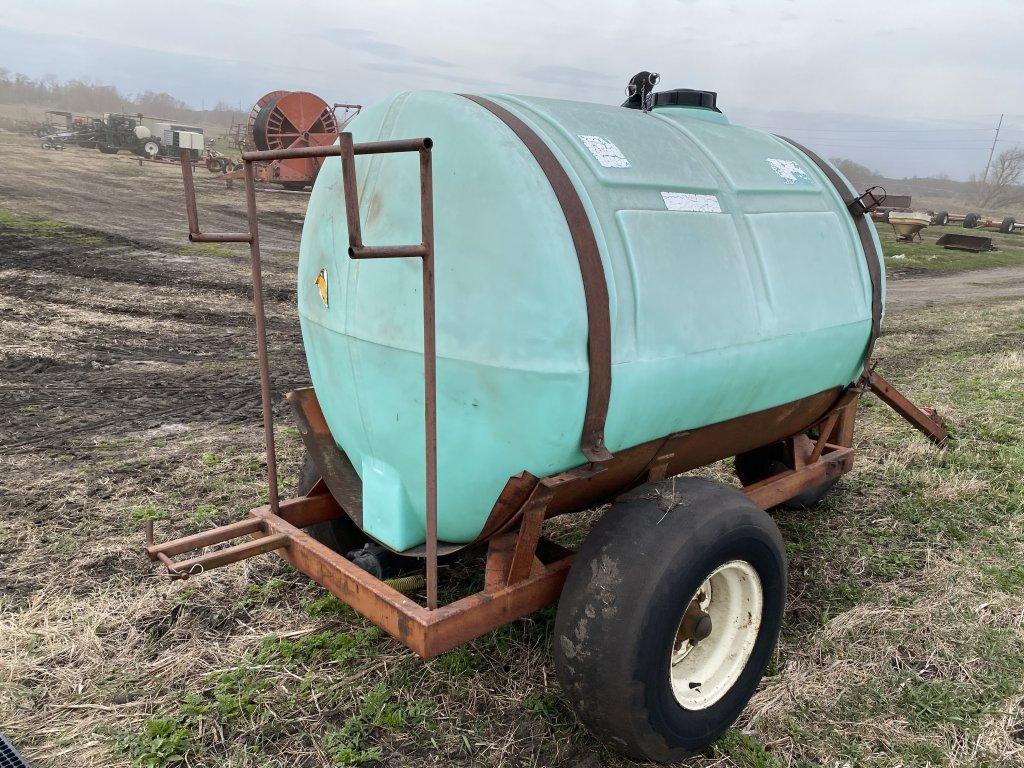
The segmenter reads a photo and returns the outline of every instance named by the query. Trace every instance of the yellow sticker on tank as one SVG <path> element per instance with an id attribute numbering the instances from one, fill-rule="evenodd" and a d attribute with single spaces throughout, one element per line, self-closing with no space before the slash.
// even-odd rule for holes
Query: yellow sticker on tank
<path id="1" fill-rule="evenodd" d="M 329 307 L 329 301 L 328 280 L 326 268 L 322 268 L 319 272 L 315 280 L 315 283 L 318 288 L 321 299 L 325 307 Z"/>

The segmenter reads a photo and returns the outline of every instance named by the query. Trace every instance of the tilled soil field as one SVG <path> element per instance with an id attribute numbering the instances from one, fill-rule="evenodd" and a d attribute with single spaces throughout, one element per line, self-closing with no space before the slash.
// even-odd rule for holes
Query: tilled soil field
<path id="1" fill-rule="evenodd" d="M 0 728 L 37 768 L 48 766 L 624 766 L 630 763 L 596 745 L 579 725 L 554 680 L 549 650 L 553 608 L 424 664 L 272 555 L 172 584 L 141 555 L 142 528 L 151 519 L 163 538 L 234 520 L 265 499 L 260 409 L 246 252 L 187 246 L 178 170 L 83 150 L 45 153 L 28 140 L 0 136 L 0 423 Z M 781 651 L 741 722 L 692 766 L 1020 766 L 1024 760 L 1024 572 L 1023 423 L 1024 301 L 999 289 L 997 299 L 971 293 L 972 304 L 891 311 L 878 349 L 887 373 L 921 402 L 938 405 L 958 435 L 957 446 L 941 456 L 873 401 L 862 407 L 856 470 L 818 511 L 779 514 L 790 556 L 790 593 Z M 302 448 L 280 395 L 307 380 L 295 311 L 294 260 L 305 197 L 261 193 L 271 356 L 283 490 L 294 488 Z M 199 174 L 200 213 L 208 229 L 241 229 L 242 192 Z M 593 517 L 554 521 L 554 533 L 578 542 Z M 725 463 L 708 471 L 731 479 Z"/>
<path id="2" fill-rule="evenodd" d="M 44 450 L 79 456 L 99 439 L 111 438 L 142 429 L 195 421 L 244 424 L 259 418 L 259 401 L 252 367 L 253 337 L 250 290 L 246 289 L 246 262 L 237 257 L 215 264 L 154 250 L 120 238 L 75 231 L 85 244 L 73 237 L 33 238 L 30 233 L 0 229 L 0 251 L 18 258 L 0 277 L 0 291 L 4 304 L 4 388 L 0 396 L 0 444 L 7 455 Z M 266 292 L 272 317 L 268 330 L 275 348 L 275 386 L 282 392 L 299 384 L 303 363 L 293 308 L 294 288 L 279 287 Z"/>
<path id="3" fill-rule="evenodd" d="M 4 173 L 0 177 L 0 200 L 8 209 L 23 211 L 149 244 L 158 243 L 177 250 L 186 244 L 187 226 L 183 201 L 180 167 L 176 164 L 143 162 L 131 154 L 107 155 L 93 149 L 69 147 L 62 151 L 42 151 L 37 139 L 0 131 L 0 156 L 4 163 Z M 272 189 L 259 196 L 261 239 L 265 255 L 294 254 L 308 195 Z M 242 182 L 235 182 L 231 190 L 219 174 L 210 174 L 201 167 L 194 171 L 201 225 L 205 231 L 243 231 L 245 223 L 245 202 Z"/>

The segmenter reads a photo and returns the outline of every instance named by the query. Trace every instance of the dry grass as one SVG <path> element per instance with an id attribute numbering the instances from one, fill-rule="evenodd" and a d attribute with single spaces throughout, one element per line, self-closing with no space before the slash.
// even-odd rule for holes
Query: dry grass
<path id="1" fill-rule="evenodd" d="M 157 516 L 162 535 L 180 534 L 234 518 L 262 498 L 259 430 L 199 422 L 128 434 L 92 445 L 89 461 L 32 453 L 2 458 L 0 541 L 4 574 L 0 610 L 0 724 L 35 766 L 319 766 L 336 764 L 528 766 L 619 766 L 627 761 L 598 747 L 576 723 L 553 677 L 549 649 L 552 608 L 425 664 L 271 556 L 185 583 L 166 583 L 141 556 L 141 519 Z M 889 317 L 878 351 L 887 374 L 920 402 L 938 405 L 955 429 L 957 446 L 940 455 L 876 401 L 862 405 L 856 470 L 819 510 L 778 515 L 792 560 L 788 616 L 777 660 L 740 724 L 693 766 L 1018 766 L 1024 763 L 1024 496 L 1024 396 L 1021 385 L 1024 301 L 1015 300 Z M 301 448 L 293 430 L 280 427 L 285 484 L 293 485 Z M 551 523 L 559 538 L 579 540 L 594 514 Z M 469 570 L 452 575 L 460 589 L 472 579 Z M 728 479 L 729 467 L 721 464 L 707 471 Z"/>

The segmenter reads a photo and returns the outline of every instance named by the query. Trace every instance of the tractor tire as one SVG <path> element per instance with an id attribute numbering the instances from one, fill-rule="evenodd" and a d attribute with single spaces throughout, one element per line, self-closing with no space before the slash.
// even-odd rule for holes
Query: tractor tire
<path id="1" fill-rule="evenodd" d="M 785 460 L 785 443 L 775 442 L 736 456 L 734 460 L 735 470 L 738 478 L 744 487 L 751 485 L 779 473 L 790 469 Z M 812 508 L 822 501 L 832 490 L 838 481 L 837 477 L 804 491 L 779 505 L 787 509 L 804 510 Z"/>
<path id="2" fill-rule="evenodd" d="M 337 518 L 308 526 L 303 530 L 316 540 L 342 555 L 361 548 L 370 540 L 351 519 L 344 515 Z M 311 458 L 307 454 L 300 472 L 298 490 L 299 495 L 307 495 L 320 479 L 320 473 Z"/>
<path id="3" fill-rule="evenodd" d="M 44 150 L 49 150 L 53 149 L 53 145 L 48 141 L 42 141 L 41 144 L 41 148 Z"/>
<path id="4" fill-rule="evenodd" d="M 1013 232 L 1016 221 L 1013 217 L 1007 217 L 1002 220 L 998 231 L 1005 234 L 1009 234 Z"/>
<path id="5" fill-rule="evenodd" d="M 108 154 L 116 154 L 120 151 L 118 148 L 102 144 L 98 144 L 97 147 L 101 153 Z"/>
<path id="6" fill-rule="evenodd" d="M 963 221 L 963 227 L 965 228 L 972 229 L 977 227 L 980 220 L 980 215 L 973 213 L 967 213 Z"/>
<path id="7" fill-rule="evenodd" d="M 932 224 L 935 225 L 944 226 L 948 224 L 949 220 L 949 215 L 947 211 L 942 211 L 933 216 Z"/>
<path id="8" fill-rule="evenodd" d="M 143 155 L 150 158 L 156 157 L 160 152 L 160 145 L 157 141 L 151 140 L 147 140 L 142 146 Z"/>
<path id="9" fill-rule="evenodd" d="M 590 532 L 576 556 L 560 599 L 554 627 L 554 658 L 557 675 L 581 721 L 601 740 L 637 761 L 678 762 L 701 751 L 730 727 L 753 695 L 775 648 L 783 618 L 786 584 L 786 561 L 782 537 L 773 520 L 735 488 L 702 478 L 678 477 L 638 488 L 617 500 Z"/>

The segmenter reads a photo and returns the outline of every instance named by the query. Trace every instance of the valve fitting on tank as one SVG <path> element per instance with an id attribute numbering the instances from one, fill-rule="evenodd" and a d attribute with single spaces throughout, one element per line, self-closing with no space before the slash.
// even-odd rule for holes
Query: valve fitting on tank
<path id="1" fill-rule="evenodd" d="M 647 71 L 641 71 L 632 77 L 626 87 L 627 100 L 621 105 L 627 108 L 638 109 L 645 113 L 652 109 L 652 98 L 653 88 L 660 80 L 660 74 Z"/>

